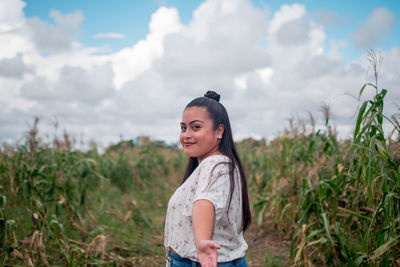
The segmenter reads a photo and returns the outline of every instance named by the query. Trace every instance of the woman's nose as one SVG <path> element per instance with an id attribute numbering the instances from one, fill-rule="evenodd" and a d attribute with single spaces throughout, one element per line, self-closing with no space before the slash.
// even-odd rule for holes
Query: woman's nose
<path id="1" fill-rule="evenodd" d="M 184 139 L 192 137 L 191 136 L 191 131 L 189 129 L 185 129 L 187 130 L 183 132 L 183 135 Z"/>

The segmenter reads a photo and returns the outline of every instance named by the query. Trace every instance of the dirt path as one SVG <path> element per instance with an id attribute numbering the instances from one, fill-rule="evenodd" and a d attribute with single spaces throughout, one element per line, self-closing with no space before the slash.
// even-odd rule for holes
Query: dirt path
<path id="1" fill-rule="evenodd" d="M 253 223 L 249 229 L 245 233 L 244 237 L 249 246 L 246 256 L 248 263 L 250 267 L 289 266 L 290 244 L 290 240 L 282 240 L 274 230 L 270 231 L 266 231 L 256 226 L 256 223 Z"/>

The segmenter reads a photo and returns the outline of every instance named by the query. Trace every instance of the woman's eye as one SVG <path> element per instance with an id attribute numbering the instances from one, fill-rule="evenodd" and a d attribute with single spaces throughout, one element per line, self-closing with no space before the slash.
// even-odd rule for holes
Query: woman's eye
<path id="1" fill-rule="evenodd" d="M 199 125 L 194 125 L 192 126 L 193 130 L 197 130 L 201 128 L 200 127 Z"/>
<path id="2" fill-rule="evenodd" d="M 186 126 L 181 125 L 180 129 L 181 127 L 181 131 L 182 131 L 186 130 Z"/>

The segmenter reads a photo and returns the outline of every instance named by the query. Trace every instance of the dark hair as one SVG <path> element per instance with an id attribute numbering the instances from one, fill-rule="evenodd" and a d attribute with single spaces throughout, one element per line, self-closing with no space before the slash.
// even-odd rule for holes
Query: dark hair
<path id="1" fill-rule="evenodd" d="M 192 107 L 204 107 L 207 109 L 209 117 L 213 123 L 214 130 L 216 130 L 220 124 L 224 124 L 224 131 L 219 146 L 219 151 L 229 158 L 231 162 L 229 169 L 230 181 L 230 190 L 229 203 L 228 207 L 230 206 L 235 184 L 234 181 L 234 171 L 237 165 L 240 175 L 242 202 L 242 230 L 245 231 L 251 223 L 251 215 L 247 187 L 247 183 L 245 174 L 238 154 L 234 144 L 229 118 L 225 107 L 219 102 L 220 98 L 220 95 L 213 91 L 209 91 L 202 97 L 198 97 L 191 101 L 185 108 L 186 109 Z M 186 168 L 182 183 L 183 184 L 196 168 L 198 165 L 198 158 L 190 157 Z"/>

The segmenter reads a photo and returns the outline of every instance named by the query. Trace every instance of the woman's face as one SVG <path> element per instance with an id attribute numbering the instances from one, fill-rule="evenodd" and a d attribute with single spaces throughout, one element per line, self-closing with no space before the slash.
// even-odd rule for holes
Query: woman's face
<path id="1" fill-rule="evenodd" d="M 207 109 L 204 107 L 195 107 L 190 107 L 184 110 L 182 118 L 181 126 L 180 141 L 183 147 L 185 154 L 189 156 L 198 158 L 199 163 L 205 158 L 213 154 L 219 153 L 218 146 L 220 141 L 219 137 L 222 136 L 224 128 L 222 124 L 215 130 L 214 129 L 212 120 L 209 118 Z"/>

